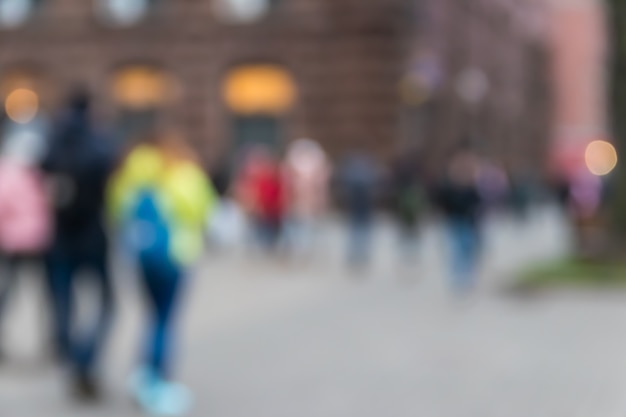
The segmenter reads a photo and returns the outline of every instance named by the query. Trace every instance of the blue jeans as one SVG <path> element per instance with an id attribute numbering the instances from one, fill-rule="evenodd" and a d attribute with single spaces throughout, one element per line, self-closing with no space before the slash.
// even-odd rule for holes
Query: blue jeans
<path id="1" fill-rule="evenodd" d="M 166 256 L 140 256 L 140 267 L 142 275 L 142 281 L 151 321 L 146 350 L 146 363 L 152 373 L 166 379 L 170 371 L 173 340 L 173 326 L 184 279 L 182 268 Z"/>
<path id="2" fill-rule="evenodd" d="M 256 219 L 255 230 L 257 241 L 261 247 L 266 250 L 273 250 L 277 248 L 280 242 L 282 235 L 282 222 L 278 219 Z"/>
<path id="3" fill-rule="evenodd" d="M 480 249 L 479 229 L 476 223 L 470 220 L 462 219 L 450 219 L 449 224 L 451 251 L 452 281 L 453 287 L 459 291 L 467 291 L 471 289 L 474 284 Z"/>
<path id="4" fill-rule="evenodd" d="M 56 341 L 61 354 L 74 366 L 76 371 L 82 374 L 91 374 L 94 370 L 95 364 L 108 335 L 112 321 L 113 311 L 113 290 L 109 272 L 107 253 L 99 250 L 89 250 L 69 247 L 62 245 L 56 245 L 50 251 L 46 260 L 46 264 L 50 287 L 52 294 L 56 333 Z M 92 281 L 99 300 L 99 310 L 96 320 L 87 329 L 79 335 L 74 330 L 74 315 L 75 297 L 74 286 L 82 270 L 90 273 L 80 277 Z"/>

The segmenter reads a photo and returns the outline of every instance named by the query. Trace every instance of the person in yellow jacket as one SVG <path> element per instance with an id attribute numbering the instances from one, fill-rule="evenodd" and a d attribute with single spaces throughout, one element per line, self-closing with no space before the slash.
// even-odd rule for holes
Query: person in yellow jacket
<path id="1" fill-rule="evenodd" d="M 132 377 L 131 390 L 138 404 L 152 415 L 175 416 L 187 414 L 191 404 L 191 397 L 187 389 L 171 380 L 171 358 L 173 323 L 187 270 L 202 252 L 205 226 L 208 215 L 217 200 L 211 184 L 185 144 L 174 135 L 154 134 L 141 144 L 132 149 L 110 181 L 108 201 L 111 219 L 121 233 L 126 252 L 131 252 L 137 261 L 151 316 L 151 324 L 145 361 L 142 368 Z"/>

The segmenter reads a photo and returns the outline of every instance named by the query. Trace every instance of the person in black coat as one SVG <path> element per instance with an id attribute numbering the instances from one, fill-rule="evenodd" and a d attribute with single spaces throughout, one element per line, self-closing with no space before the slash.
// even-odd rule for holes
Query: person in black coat
<path id="1" fill-rule="evenodd" d="M 476 184 L 477 158 L 469 151 L 460 151 L 451 158 L 446 174 L 437 189 L 436 199 L 445 221 L 448 232 L 451 252 L 452 286 L 458 293 L 464 293 L 472 289 L 475 283 L 476 273 L 480 252 L 480 226 L 482 203 L 479 191 Z"/>
<path id="2" fill-rule="evenodd" d="M 105 197 L 108 178 L 114 167 L 116 153 L 111 141 L 96 130 L 90 117 L 90 98 L 84 91 L 77 91 L 71 97 L 65 111 L 53 129 L 49 151 L 43 162 L 43 169 L 52 185 L 55 235 L 46 262 L 48 278 L 52 292 L 55 312 L 56 341 L 59 353 L 72 366 L 74 392 L 80 399 L 89 400 L 97 399 L 100 393 L 96 364 L 110 327 L 113 309 L 113 293 L 109 267 L 109 248 L 104 219 Z M 90 279 L 97 294 L 99 308 L 96 321 L 78 336 L 74 330 L 76 298 L 73 288 L 79 276 L 79 272 L 91 272 L 79 278 Z"/>

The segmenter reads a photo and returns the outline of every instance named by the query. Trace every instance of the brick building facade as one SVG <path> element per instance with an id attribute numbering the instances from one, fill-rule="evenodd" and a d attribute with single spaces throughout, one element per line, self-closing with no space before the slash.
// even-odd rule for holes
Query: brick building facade
<path id="1" fill-rule="evenodd" d="M 261 130 L 265 119 L 274 121 L 269 134 L 276 134 L 278 144 L 303 135 L 317 139 L 336 157 L 353 148 L 366 148 L 386 159 L 403 143 L 419 144 L 429 154 L 440 156 L 464 135 L 476 137 L 482 150 L 534 165 L 544 149 L 547 99 L 543 64 L 545 56 L 541 41 L 531 31 L 533 7 L 520 7 L 528 1 L 427 0 L 418 3 L 408 0 L 270 0 L 271 9 L 259 20 L 239 24 L 216 17 L 214 0 L 142 0 L 148 5 L 146 16 L 133 24 L 111 25 L 98 16 L 91 0 L 33 0 L 33 15 L 21 26 L 2 30 L 0 38 L 0 76 L 5 78 L 18 71 L 34 74 L 44 108 L 52 112 L 69 86 L 82 81 L 97 93 L 99 112 L 107 118 L 117 118 L 124 104 L 115 98 L 114 77 L 127 66 L 155 67 L 174 81 L 176 93 L 162 104 L 178 121 L 206 158 L 212 159 L 231 150 L 234 136 L 256 127 L 255 123 L 239 126 L 240 119 L 259 117 Z M 224 84 L 230 71 L 247 65 L 269 65 L 282 68 L 294 84 L 295 98 L 279 111 L 240 115 L 224 100 Z M 415 72 L 422 71 L 425 50 L 432 59 L 430 75 L 433 81 L 427 92 L 411 81 Z M 471 105 L 459 98 L 459 89 L 474 95 Z M 407 96 L 422 95 L 424 99 L 406 100 Z"/>

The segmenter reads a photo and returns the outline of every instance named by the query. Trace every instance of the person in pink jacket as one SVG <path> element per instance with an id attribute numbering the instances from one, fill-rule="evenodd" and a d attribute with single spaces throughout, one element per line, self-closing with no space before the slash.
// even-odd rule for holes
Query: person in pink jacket
<path id="1" fill-rule="evenodd" d="M 287 152 L 284 168 L 284 176 L 287 192 L 289 222 L 288 237 L 292 252 L 298 256 L 310 255 L 315 248 L 315 242 L 319 229 L 321 218 L 327 212 L 328 204 L 329 184 L 332 172 L 331 165 L 322 147 L 315 141 L 308 139 L 299 139 L 291 144 Z"/>
<path id="2" fill-rule="evenodd" d="M 0 159 L 0 254 L 4 261 L 3 270 L 0 276 L 0 320 L 2 318 L 8 298 L 17 278 L 17 266 L 22 260 L 41 256 L 46 249 L 50 241 L 52 224 L 50 210 L 50 204 L 43 178 L 36 165 L 22 154 L 6 150 Z"/>
<path id="3" fill-rule="evenodd" d="M 51 233 L 50 208 L 42 177 L 37 170 L 25 165 L 11 161 L 0 161 L 0 251 L 6 255 L 31 255 L 40 253 L 48 245 Z"/>

